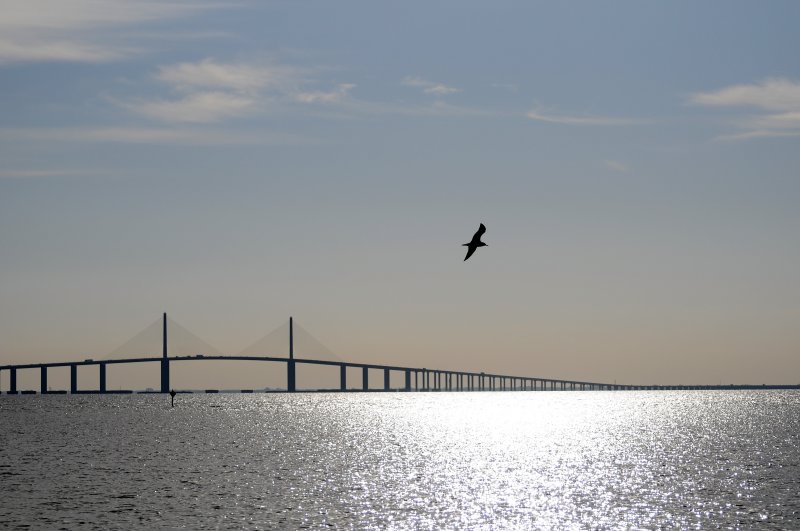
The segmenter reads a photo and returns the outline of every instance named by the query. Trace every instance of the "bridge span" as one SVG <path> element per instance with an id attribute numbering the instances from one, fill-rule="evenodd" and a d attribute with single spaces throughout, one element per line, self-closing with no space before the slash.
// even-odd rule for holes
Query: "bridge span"
<path id="1" fill-rule="evenodd" d="M 117 359 L 15 364 L 0 366 L 0 376 L 4 370 L 9 372 L 9 388 L 5 393 L 13 395 L 20 394 L 17 384 L 17 370 L 38 369 L 40 373 L 40 394 L 60 394 L 64 391 L 50 391 L 48 387 L 48 368 L 70 367 L 70 394 L 133 392 L 131 391 L 114 391 L 107 388 L 106 369 L 108 365 L 151 363 L 160 363 L 160 393 L 167 393 L 171 390 L 170 381 L 170 364 L 185 361 L 257 361 L 283 363 L 286 367 L 286 392 L 321 391 L 337 392 L 396 391 L 549 391 L 688 390 L 738 389 L 798 389 L 799 385 L 637 385 L 554 379 L 537 377 L 377 364 L 300 358 L 295 358 L 292 317 L 289 321 L 289 357 L 238 355 L 233 356 L 219 355 L 169 356 L 167 349 L 167 318 L 165 313 L 163 317 L 163 351 L 161 357 L 141 357 Z M 296 369 L 299 364 L 330 366 L 339 366 L 339 388 L 312 390 L 298 390 L 296 384 Z M 78 383 L 78 366 L 97 366 L 99 373 L 99 390 L 81 390 Z M 361 387 L 347 388 L 347 369 L 361 369 Z M 383 372 L 383 387 L 370 389 L 369 370 L 378 370 Z M 404 376 L 402 388 L 390 386 L 392 373 L 400 373 Z"/>

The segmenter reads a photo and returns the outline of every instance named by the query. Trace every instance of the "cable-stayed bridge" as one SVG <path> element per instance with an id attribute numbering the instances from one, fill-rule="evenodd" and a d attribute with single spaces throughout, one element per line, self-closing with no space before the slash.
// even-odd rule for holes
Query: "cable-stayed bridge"
<path id="1" fill-rule="evenodd" d="M 796 385 L 636 385 L 566 380 L 537 377 L 419 367 L 412 367 L 344 361 L 290 318 L 287 324 L 278 328 L 236 355 L 225 355 L 165 315 L 102 359 L 86 359 L 79 361 L 16 364 L 0 366 L 0 384 L 4 370 L 8 372 L 8 394 L 36 394 L 36 389 L 18 389 L 18 371 L 39 371 L 39 394 L 63 393 L 67 391 L 52 391 L 48 384 L 48 369 L 69 367 L 70 394 L 89 393 L 132 393 L 132 390 L 112 390 L 107 387 L 107 367 L 137 364 L 158 364 L 160 368 L 160 384 L 157 391 L 151 388 L 151 392 L 169 393 L 171 389 L 170 369 L 173 364 L 188 361 L 228 361 L 273 362 L 285 365 L 285 385 L 280 392 L 316 391 L 340 392 L 363 391 L 579 391 L 730 389 L 796 388 L 800 387 Z M 325 366 L 339 369 L 338 385 L 314 389 L 297 389 L 297 368 L 301 365 Z M 82 388 L 78 379 L 78 367 L 97 366 L 99 386 L 95 389 Z M 360 371 L 360 384 L 348 387 L 348 370 Z M 382 373 L 383 385 L 370 387 L 370 371 Z M 401 374 L 402 385 L 392 385 L 392 374 Z M 298 342 L 302 344 L 303 357 L 295 356 Z M 253 392 L 253 389 L 241 389 L 240 392 Z M 218 392 L 217 388 L 205 392 Z"/>

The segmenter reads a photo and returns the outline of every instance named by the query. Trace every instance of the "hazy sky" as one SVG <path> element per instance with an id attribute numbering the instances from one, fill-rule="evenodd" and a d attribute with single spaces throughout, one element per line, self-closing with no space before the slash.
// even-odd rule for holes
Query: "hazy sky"
<path id="1" fill-rule="evenodd" d="M 443 2 L 220 2 L 0 0 L 0 362 L 102 358 L 165 312 L 224 353 L 236 353 L 292 316 L 343 359 L 629 383 L 800 383 L 800 31 L 800 2 L 791 1 Z M 482 221 L 487 227 L 484 247 L 463 263 L 464 246 Z"/>

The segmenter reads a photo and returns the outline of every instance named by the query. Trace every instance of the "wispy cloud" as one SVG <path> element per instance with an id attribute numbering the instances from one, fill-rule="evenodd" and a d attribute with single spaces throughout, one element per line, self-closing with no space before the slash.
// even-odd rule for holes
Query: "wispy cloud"
<path id="1" fill-rule="evenodd" d="M 697 93 L 691 96 L 691 101 L 697 104 L 719 106 L 751 106 L 767 110 L 778 111 L 796 110 L 800 109 L 800 84 L 784 79 L 768 79 L 756 84 L 743 84 L 730 86 L 716 91 Z"/>
<path id="2" fill-rule="evenodd" d="M 337 104 L 343 102 L 355 85 L 344 82 L 326 90 L 318 90 L 313 69 L 283 65 L 273 62 L 227 63 L 208 58 L 200 61 L 161 66 L 153 78 L 169 86 L 173 97 L 124 102 L 123 106 L 138 114 L 164 122 L 211 123 L 247 115 L 262 113 L 268 108 L 276 109 L 296 104 Z"/>
<path id="3" fill-rule="evenodd" d="M 166 122 L 205 123 L 219 122 L 225 119 L 245 115 L 255 107 L 256 101 L 252 98 L 224 92 L 196 92 L 174 100 L 163 100 L 149 101 L 128 105 L 128 107 L 147 117 Z"/>
<path id="4" fill-rule="evenodd" d="M 626 164 L 616 160 L 607 159 L 603 161 L 605 167 L 616 172 L 622 173 L 626 173 L 630 171 L 630 167 Z"/>
<path id="5" fill-rule="evenodd" d="M 583 126 L 616 126 L 633 125 L 641 123 L 640 121 L 625 118 L 604 116 L 580 115 L 570 115 L 549 113 L 536 109 L 527 113 L 527 117 L 533 120 L 549 123 L 566 125 Z"/>
<path id="6" fill-rule="evenodd" d="M 340 103 L 338 108 L 350 115 L 392 115 L 426 117 L 497 117 L 503 114 L 492 110 L 453 105 L 438 100 L 425 104 L 414 104 L 378 101 L 370 101 L 351 98 Z"/>
<path id="7" fill-rule="evenodd" d="M 280 132 L 257 130 L 241 131 L 243 130 L 229 131 L 215 129 L 184 127 L 53 127 L 51 128 L 8 128 L 0 129 L 0 139 L 7 140 L 77 142 L 144 144 L 162 144 L 195 146 L 258 145 L 293 145 L 314 143 L 314 141 L 305 137 Z"/>
<path id="8" fill-rule="evenodd" d="M 138 0 L 4 0 L 0 13 L 0 63 L 44 61 L 99 62 L 113 60 L 139 51 L 139 46 L 124 41 L 116 32 L 119 28 L 188 16 L 198 11 L 221 7 L 202 1 L 189 2 Z"/>
<path id="9" fill-rule="evenodd" d="M 738 141 L 762 138 L 775 138 L 796 137 L 800 136 L 800 130 L 792 131 L 764 130 L 752 130 L 739 133 L 724 134 L 716 137 L 715 140 L 722 141 Z"/>
<path id="10" fill-rule="evenodd" d="M 0 63 L 48 61 L 61 62 L 103 62 L 118 59 L 132 50 L 119 48 L 113 49 L 86 43 L 55 39 L 47 40 L 10 39 L 6 37 L 0 37 Z"/>
<path id="11" fill-rule="evenodd" d="M 461 92 L 461 89 L 448 86 L 444 84 L 430 81 L 420 78 L 421 77 L 408 76 L 403 79 L 403 85 L 422 89 L 423 93 L 441 96 Z"/>
<path id="12" fill-rule="evenodd" d="M 100 174 L 99 170 L 54 169 L 53 169 L 21 169 L 17 170 L 0 170 L 0 179 L 30 179 L 54 177 L 81 176 L 86 176 Z"/>
<path id="13" fill-rule="evenodd" d="M 226 63 L 207 58 L 198 62 L 187 62 L 159 67 L 156 78 L 179 90 L 188 91 L 199 89 L 224 89 L 242 93 L 256 93 L 265 89 L 277 90 L 282 92 L 294 90 L 305 81 L 309 74 L 308 70 L 289 66 L 266 63 L 262 64 L 242 63 Z"/>
<path id="14" fill-rule="evenodd" d="M 310 92 L 300 92 L 295 95 L 295 100 L 302 103 L 314 104 L 315 103 L 337 103 L 342 101 L 348 96 L 348 92 L 356 86 L 355 84 L 339 84 L 335 90 L 326 92 L 322 91 Z"/>
<path id="15" fill-rule="evenodd" d="M 785 79 L 770 78 L 755 84 L 743 84 L 726 87 L 715 91 L 694 93 L 690 98 L 690 102 L 697 105 L 720 107 L 741 107 L 759 109 L 760 113 L 738 117 L 733 123 L 741 132 L 722 135 L 718 140 L 743 140 L 756 138 L 800 136 L 800 83 Z"/>

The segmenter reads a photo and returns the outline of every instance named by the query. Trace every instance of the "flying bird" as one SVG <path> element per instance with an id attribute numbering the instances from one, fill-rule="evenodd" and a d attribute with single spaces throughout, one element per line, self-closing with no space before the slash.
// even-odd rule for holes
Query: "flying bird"
<path id="1" fill-rule="evenodd" d="M 481 236 L 486 232 L 486 228 L 482 222 L 478 229 L 469 243 L 461 244 L 466 247 L 467 245 L 468 249 L 466 256 L 464 260 L 465 261 L 473 254 L 478 247 L 487 246 L 487 244 L 480 241 Z"/>

